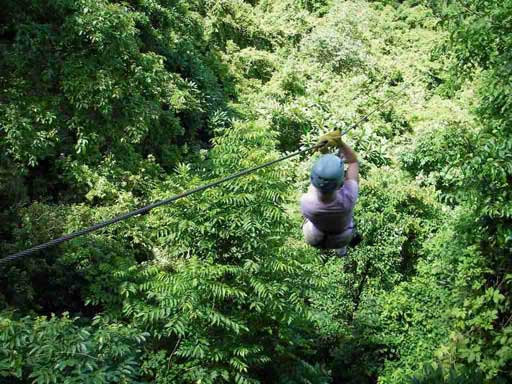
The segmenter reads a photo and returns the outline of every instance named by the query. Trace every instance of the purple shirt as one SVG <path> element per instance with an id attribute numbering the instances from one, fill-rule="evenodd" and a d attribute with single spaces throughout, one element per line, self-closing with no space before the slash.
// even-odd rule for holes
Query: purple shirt
<path id="1" fill-rule="evenodd" d="M 312 190 L 302 196 L 300 204 L 302 213 L 316 228 L 325 233 L 332 234 L 337 234 L 342 232 L 349 227 L 353 225 L 352 219 L 354 207 L 358 197 L 358 183 L 353 180 L 345 180 L 343 187 L 336 191 L 335 199 L 332 202 L 326 203 L 320 201 L 317 196 L 317 191 Z"/>

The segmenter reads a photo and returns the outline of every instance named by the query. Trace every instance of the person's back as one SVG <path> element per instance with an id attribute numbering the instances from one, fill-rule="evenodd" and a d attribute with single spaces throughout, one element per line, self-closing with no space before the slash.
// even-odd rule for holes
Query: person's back
<path id="1" fill-rule="evenodd" d="M 354 234 L 353 211 L 358 195 L 359 167 L 356 154 L 349 146 L 342 142 L 340 133 L 334 132 L 321 137 L 319 142 L 326 142 L 325 149 L 336 145 L 340 150 L 339 156 L 328 154 L 319 158 L 313 167 L 311 174 L 311 185 L 309 191 L 302 196 L 300 204 L 302 213 L 306 219 L 303 229 L 306 242 L 311 245 L 318 248 L 337 249 L 339 255 L 346 255 L 346 249 Z M 346 175 L 344 171 L 344 163 L 341 157 L 342 153 L 348 165 Z"/>
<path id="2" fill-rule="evenodd" d="M 328 234 L 333 234 L 342 232 L 346 229 L 353 226 L 353 210 L 358 197 L 358 185 L 356 181 L 352 180 L 346 180 L 344 184 L 340 189 L 336 191 L 334 200 L 328 201 L 323 201 L 316 190 L 311 187 L 307 194 L 303 195 L 301 199 L 301 210 L 303 215 L 321 231 Z"/>

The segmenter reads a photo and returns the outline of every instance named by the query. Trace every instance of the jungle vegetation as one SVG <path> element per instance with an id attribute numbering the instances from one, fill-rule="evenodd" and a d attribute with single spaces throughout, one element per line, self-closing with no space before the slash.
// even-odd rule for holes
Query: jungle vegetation
<path id="1" fill-rule="evenodd" d="M 314 143 L 319 134 L 349 127 L 391 95 L 398 95 L 344 138 L 359 152 L 362 169 L 361 194 L 354 216 L 365 240 L 343 260 L 304 245 L 298 199 L 308 186 L 309 169 L 316 155 L 292 159 L 129 220 L 0 267 L 0 383 L 422 383 L 506 383 L 512 376 L 512 1 L 465 0 L 345 1 L 321 0 L 3 0 L 0 9 L 0 253 L 2 257 Z"/>

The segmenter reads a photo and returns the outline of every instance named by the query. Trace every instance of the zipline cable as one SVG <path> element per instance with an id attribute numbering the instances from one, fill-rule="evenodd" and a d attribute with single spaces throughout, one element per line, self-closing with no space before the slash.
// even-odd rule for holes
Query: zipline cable
<path id="1" fill-rule="evenodd" d="M 404 83 L 397 92 L 394 93 L 378 104 L 376 108 L 375 108 L 370 112 L 363 116 L 348 128 L 346 130 L 342 131 L 342 135 L 345 135 L 350 131 L 358 126 L 362 123 L 368 120 L 368 118 L 378 111 L 381 111 L 382 107 L 394 99 L 400 94 L 403 92 L 408 83 Z M 421 76 L 419 75 L 415 76 L 411 82 L 412 83 L 413 82 Z"/>
<path id="2" fill-rule="evenodd" d="M 249 168 L 243 170 L 215 181 L 184 192 L 163 200 L 158 201 L 151 204 L 99 223 L 83 229 L 38 245 L 28 249 L 8 256 L 0 259 L 0 265 L 31 254 L 33 253 L 92 232 L 135 216 L 145 214 L 157 207 L 169 204 L 175 201 L 196 193 L 200 192 L 231 180 L 241 177 L 277 163 L 313 150 L 323 147 L 326 143 L 321 143 L 292 153 L 277 159 Z"/>
<path id="3" fill-rule="evenodd" d="M 266 162 L 257 166 L 251 167 L 220 179 L 170 197 L 170 198 L 161 200 L 135 210 L 98 223 L 91 226 L 35 246 L 20 252 L 6 256 L 0 260 L 0 266 L 7 263 L 23 257 L 28 256 L 36 252 L 87 234 L 108 226 L 135 216 L 145 214 L 155 208 L 166 205 L 188 196 L 217 186 L 228 181 L 233 180 L 288 159 L 313 150 L 323 147 L 327 142 L 305 148 L 271 161 Z M 344 135 L 366 120 L 390 101 L 397 97 L 402 91 L 406 84 L 402 88 L 379 104 L 370 112 L 361 118 L 341 134 Z"/>

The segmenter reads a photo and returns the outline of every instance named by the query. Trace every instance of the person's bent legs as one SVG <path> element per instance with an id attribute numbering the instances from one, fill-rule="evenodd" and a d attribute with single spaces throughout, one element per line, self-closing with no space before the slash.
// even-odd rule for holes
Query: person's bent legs
<path id="1" fill-rule="evenodd" d="M 306 221 L 303 226 L 303 233 L 306 243 L 313 247 L 320 248 L 324 248 L 323 245 L 325 234 L 321 231 L 316 228 L 310 221 Z"/>
<path id="2" fill-rule="evenodd" d="M 314 247 L 322 249 L 335 249 L 338 256 L 346 256 L 348 246 L 352 239 L 354 232 L 352 228 L 348 228 L 342 233 L 335 235 L 327 235 L 315 227 L 310 221 L 306 221 L 303 226 L 303 232 L 306 243 Z"/>

